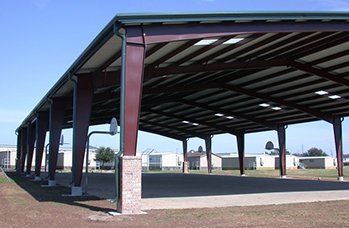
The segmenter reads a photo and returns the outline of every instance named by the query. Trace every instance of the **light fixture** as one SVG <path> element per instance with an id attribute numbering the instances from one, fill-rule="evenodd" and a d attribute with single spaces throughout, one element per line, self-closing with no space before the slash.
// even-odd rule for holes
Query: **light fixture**
<path id="1" fill-rule="evenodd" d="M 270 105 L 266 103 L 262 103 L 260 104 L 259 105 L 259 106 L 264 107 L 269 107 Z"/>
<path id="2" fill-rule="evenodd" d="M 187 121 L 182 121 L 182 123 L 189 124 L 191 122 Z"/>
<path id="3" fill-rule="evenodd" d="M 221 113 L 217 113 L 216 112 L 215 116 L 221 117 L 225 115 Z"/>
<path id="4" fill-rule="evenodd" d="M 218 40 L 219 39 L 205 39 L 201 40 L 194 44 L 194 46 L 203 45 L 210 45 Z"/>
<path id="5" fill-rule="evenodd" d="M 192 123 L 193 126 L 198 126 L 200 124 L 196 123 Z"/>
<path id="6" fill-rule="evenodd" d="M 328 97 L 331 99 L 340 99 L 342 97 L 338 95 L 332 95 Z"/>
<path id="7" fill-rule="evenodd" d="M 321 90 L 316 92 L 315 93 L 319 95 L 325 95 L 329 93 L 326 91 Z"/>
<path id="8" fill-rule="evenodd" d="M 272 107 L 273 110 L 277 111 L 282 109 L 283 108 L 277 107 Z"/>
<path id="9" fill-rule="evenodd" d="M 234 117 L 232 116 L 226 116 L 227 119 L 234 119 Z"/>
<path id="10" fill-rule="evenodd" d="M 222 43 L 224 44 L 234 44 L 239 42 L 243 40 L 245 38 L 232 38 L 224 42 Z"/>

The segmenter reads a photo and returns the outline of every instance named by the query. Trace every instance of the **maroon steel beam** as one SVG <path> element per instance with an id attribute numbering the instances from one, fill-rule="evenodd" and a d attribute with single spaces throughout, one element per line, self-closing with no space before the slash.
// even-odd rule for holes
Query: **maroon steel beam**
<path id="1" fill-rule="evenodd" d="M 349 87 L 349 80 L 344 78 L 337 75 L 332 74 L 327 71 L 322 69 L 316 68 L 308 64 L 295 61 L 291 60 L 289 60 L 288 63 L 288 65 L 294 68 L 311 74 L 339 84 L 342 85 Z"/>
<path id="2" fill-rule="evenodd" d="M 178 66 L 192 59 L 193 58 L 198 56 L 202 54 L 203 53 L 215 48 L 216 47 L 223 44 L 225 42 L 231 38 L 235 37 L 234 36 L 232 37 L 225 37 L 216 41 L 210 45 L 201 46 L 201 48 L 183 57 L 179 60 L 174 63 L 173 63 L 169 66 Z M 237 42 L 236 44 L 232 45 L 228 45 L 231 49 L 236 48 L 240 46 Z M 246 40 L 251 40 L 248 38 L 246 38 L 242 41 L 246 42 Z"/>
<path id="3" fill-rule="evenodd" d="M 31 174 L 32 163 L 34 148 L 36 137 L 36 123 L 31 123 L 28 127 L 28 146 L 26 170 L 26 174 L 29 175 Z"/>
<path id="4" fill-rule="evenodd" d="M 205 137 L 206 154 L 207 160 L 207 167 L 209 175 L 211 172 L 212 174 L 212 139 L 211 135 L 209 135 Z"/>
<path id="5" fill-rule="evenodd" d="M 245 157 L 245 134 L 243 133 L 241 133 L 236 135 L 237 143 L 238 150 L 239 162 L 240 175 L 245 175 L 245 161 L 244 163 Z"/>
<path id="6" fill-rule="evenodd" d="M 41 170 L 43 153 L 47 129 L 48 129 L 49 121 L 49 116 L 48 112 L 39 112 L 37 117 L 36 134 L 36 151 L 35 156 L 36 154 L 35 161 L 35 176 L 40 178 Z"/>
<path id="7" fill-rule="evenodd" d="M 277 130 L 279 146 L 279 161 L 280 171 L 280 175 L 282 178 L 286 177 L 286 126 L 284 125 L 279 125 Z"/>
<path id="8" fill-rule="evenodd" d="M 156 45 L 152 48 L 147 50 L 146 51 L 146 58 L 150 57 L 152 55 L 161 49 L 169 43 L 160 43 Z"/>
<path id="9" fill-rule="evenodd" d="M 22 131 L 21 142 L 21 156 L 20 161 L 21 159 L 20 165 L 20 169 L 21 173 L 24 173 L 25 165 L 25 161 L 27 153 L 27 149 L 28 145 L 27 146 L 28 140 L 28 132 L 27 128 L 29 127 L 25 127 L 20 131 Z"/>
<path id="10" fill-rule="evenodd" d="M 336 149 L 337 163 L 338 174 L 339 180 L 343 180 L 343 158 L 342 139 L 342 121 L 341 117 L 335 117 L 334 120 L 333 126 L 334 132 L 334 136 Z"/>
<path id="11" fill-rule="evenodd" d="M 173 74 L 192 73 L 207 72 L 226 71 L 230 71 L 236 69 L 247 69 L 264 68 L 280 66 L 284 66 L 287 65 L 285 59 L 277 59 L 275 60 L 265 60 L 243 61 L 236 61 L 228 63 L 224 63 L 202 64 L 183 66 L 172 66 L 166 67 L 150 68 L 146 68 L 144 73 L 146 78 L 150 78 Z"/>
<path id="12" fill-rule="evenodd" d="M 176 41 L 185 40 L 210 38 L 211 37 L 218 37 L 231 36 L 239 34 L 249 34 L 272 33 L 304 32 L 321 32 L 344 31 L 349 31 L 349 25 L 345 22 L 332 22 L 310 21 L 302 23 L 300 22 L 296 23 L 292 22 L 279 22 L 267 23 L 263 22 L 241 23 L 233 23 L 209 24 L 200 24 L 168 25 L 165 27 L 161 25 L 156 25 L 144 26 L 143 28 L 145 36 L 144 39 L 146 44 L 151 44 Z M 141 43 L 141 41 L 135 37 L 131 37 L 130 42 Z"/>
<path id="13" fill-rule="evenodd" d="M 175 136 L 175 135 L 167 133 L 160 129 L 155 129 L 143 128 L 140 126 L 139 130 L 150 133 L 159 135 L 173 139 L 177 139 L 176 140 L 182 141 L 184 137 Z"/>
<path id="14" fill-rule="evenodd" d="M 275 60 L 270 60 L 238 61 L 227 63 L 200 64 L 195 64 L 187 66 L 181 66 L 159 67 L 146 67 L 144 71 L 144 79 L 148 80 L 155 77 L 160 77 L 173 74 L 190 73 L 214 72 L 219 71 L 231 71 L 237 69 L 254 69 L 271 67 L 284 66 L 288 65 L 286 59 L 277 59 Z M 88 77 L 92 76 L 93 80 L 94 89 L 96 89 L 110 86 L 114 86 L 120 82 L 116 75 L 120 74 L 120 71 L 110 71 L 106 72 L 100 72 L 79 74 L 80 78 L 84 76 Z"/>
<path id="15" fill-rule="evenodd" d="M 231 129 L 228 127 L 221 125 L 214 124 L 203 120 L 198 120 L 200 119 L 186 117 L 185 115 L 181 115 L 170 113 L 159 111 L 160 110 L 149 109 L 150 112 L 156 113 L 160 115 L 169 116 L 167 117 L 175 118 L 181 121 L 188 121 L 192 123 L 196 123 L 202 125 L 218 130 L 236 135 L 237 133 L 238 132 L 234 129 Z"/>
<path id="16" fill-rule="evenodd" d="M 251 122 L 267 127 L 273 129 L 277 129 L 276 124 L 266 121 L 262 119 L 256 118 L 252 116 L 244 115 L 246 114 L 233 112 L 227 110 L 203 104 L 195 102 L 182 99 L 179 99 L 178 101 L 185 104 L 190 105 L 197 107 L 199 107 L 203 109 L 212 111 L 217 113 L 221 113 L 227 116 L 231 116 L 244 119 Z"/>
<path id="17" fill-rule="evenodd" d="M 135 28 L 133 29 L 131 28 L 127 30 L 126 47 L 125 83 L 124 88 L 125 88 L 124 95 L 125 102 L 124 113 L 124 139 L 122 143 L 124 144 L 124 152 L 123 150 L 125 156 L 136 156 L 137 136 L 138 132 L 140 111 L 142 94 L 143 78 L 144 61 L 145 51 L 145 45 L 142 43 L 144 41 L 143 36 L 143 30 Z M 140 40 L 141 42 L 140 44 L 136 44 L 129 40 L 133 40 L 133 36 L 137 38 L 136 40 Z"/>
<path id="18" fill-rule="evenodd" d="M 74 186 L 81 186 L 83 163 L 85 152 L 87 138 L 89 126 L 90 118 L 93 96 L 93 88 L 92 81 L 90 77 L 85 77 L 79 76 L 77 79 L 74 89 L 74 94 L 73 121 L 73 146 L 72 150 L 73 156 L 73 171 L 72 175 L 73 181 Z"/>
<path id="19" fill-rule="evenodd" d="M 55 174 L 57 163 L 59 148 L 60 139 L 63 125 L 64 117 L 64 105 L 65 107 L 64 99 L 60 98 L 53 98 L 50 106 L 49 115 L 49 170 L 49 180 L 55 181 Z"/>
<path id="20" fill-rule="evenodd" d="M 167 129 L 183 133 L 189 135 L 193 137 L 202 137 L 204 136 L 200 136 L 200 134 L 194 131 L 183 129 L 181 129 L 177 127 L 170 126 L 167 124 L 163 124 L 151 121 L 143 120 L 141 118 L 140 122 L 146 124 L 161 127 L 163 129 Z"/>
<path id="21" fill-rule="evenodd" d="M 184 139 L 183 141 L 182 139 L 183 153 L 183 160 L 184 162 L 188 162 L 188 149 L 187 151 L 188 145 L 188 139 Z"/>
<path id="22" fill-rule="evenodd" d="M 21 161 L 20 163 L 21 156 L 22 140 L 22 130 L 19 130 L 17 133 L 17 146 L 16 159 L 15 168 L 17 173 L 21 172 L 20 171 L 20 165 Z"/>
<path id="23" fill-rule="evenodd" d="M 333 119 L 331 115 L 324 113 L 320 112 L 320 111 L 309 108 L 305 106 L 303 106 L 291 101 L 287 101 L 283 99 L 275 97 L 270 96 L 266 94 L 258 93 L 254 91 L 237 86 L 231 85 L 222 85 L 222 88 L 240 93 L 247 95 L 267 101 L 272 102 L 296 109 L 303 112 L 315 117 L 326 121 L 332 124 L 333 120 Z"/>
<path id="24" fill-rule="evenodd" d="M 148 67 L 152 68 L 157 66 L 178 54 L 186 50 L 194 45 L 197 41 L 198 40 L 190 40 L 185 43 L 171 52 L 166 54 L 158 59 L 157 59 L 148 66 Z"/>

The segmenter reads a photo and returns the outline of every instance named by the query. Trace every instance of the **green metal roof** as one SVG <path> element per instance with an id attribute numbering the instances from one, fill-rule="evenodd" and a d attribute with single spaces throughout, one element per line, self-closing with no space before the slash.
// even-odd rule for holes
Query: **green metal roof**
<path id="1" fill-rule="evenodd" d="M 171 13 L 167 14 L 165 13 L 161 14 L 143 13 L 122 14 L 118 14 L 113 20 L 121 23 L 125 25 L 129 24 L 142 23 L 184 22 L 205 21 L 237 21 L 254 20 L 252 21 L 261 20 L 349 20 L 349 12 L 296 12 L 286 11 L 284 12 L 218 12 L 196 13 Z"/>
<path id="2" fill-rule="evenodd" d="M 165 23 L 194 22 L 217 22 L 217 23 L 225 21 L 257 21 L 280 20 L 303 20 L 307 21 L 314 20 L 349 20 L 349 12 L 209 12 L 207 13 L 158 13 L 154 14 L 150 13 L 119 14 L 114 17 L 83 52 L 71 66 L 53 86 L 35 107 L 29 115 L 25 119 L 19 127 L 19 128 L 24 125 L 33 120 L 35 116 L 34 114 L 47 102 L 47 99 L 52 97 L 56 91 L 67 83 L 70 75 L 76 73 L 83 64 L 114 34 L 114 26 L 117 25 L 121 27 L 125 26 L 129 26 L 137 24 Z"/>

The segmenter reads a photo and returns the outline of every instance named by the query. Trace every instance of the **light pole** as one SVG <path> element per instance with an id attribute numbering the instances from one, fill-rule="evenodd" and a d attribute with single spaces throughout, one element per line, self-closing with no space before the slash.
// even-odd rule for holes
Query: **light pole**
<path id="1" fill-rule="evenodd" d="M 85 194 L 87 194 L 88 186 L 88 175 L 89 157 L 89 146 L 90 136 L 94 134 L 108 134 L 113 136 L 113 135 L 117 134 L 117 122 L 116 118 L 113 117 L 110 124 L 110 128 L 109 131 L 93 131 L 88 134 L 86 146 L 86 157 L 85 182 Z"/>

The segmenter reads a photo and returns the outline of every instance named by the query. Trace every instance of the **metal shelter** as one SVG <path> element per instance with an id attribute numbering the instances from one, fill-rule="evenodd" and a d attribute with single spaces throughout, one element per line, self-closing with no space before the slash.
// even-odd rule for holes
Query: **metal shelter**
<path id="1" fill-rule="evenodd" d="M 136 153 L 137 131 L 141 130 L 183 141 L 184 160 L 187 161 L 187 138 L 198 137 L 205 140 L 209 165 L 211 152 L 211 135 L 229 133 L 236 136 L 240 161 L 240 173 L 244 174 L 244 156 L 245 134 L 270 130 L 277 130 L 280 150 L 280 176 L 285 177 L 286 125 L 319 120 L 323 120 L 333 125 L 338 163 L 338 177 L 343 180 L 342 147 L 342 132 L 341 125 L 343 118 L 349 114 L 349 13 L 332 13 L 283 12 L 279 13 L 221 13 L 199 14 L 127 14 L 117 15 L 102 31 L 44 97 L 16 130 L 18 137 L 18 170 L 24 172 L 24 163 L 27 158 L 27 170 L 30 174 L 35 140 L 36 142 L 36 167 L 40 167 L 46 132 L 50 132 L 50 151 L 49 174 L 51 182 L 55 180 L 55 170 L 61 129 L 73 127 L 73 177 L 74 187 L 81 187 L 81 180 L 85 145 L 89 126 L 107 123 L 115 116 L 121 124 L 121 150 L 125 157 L 134 157 Z M 142 168 L 132 164 L 134 174 L 140 172 Z M 121 181 L 124 186 L 127 182 L 126 175 Z M 40 169 L 36 169 L 35 175 L 40 176 Z"/>

